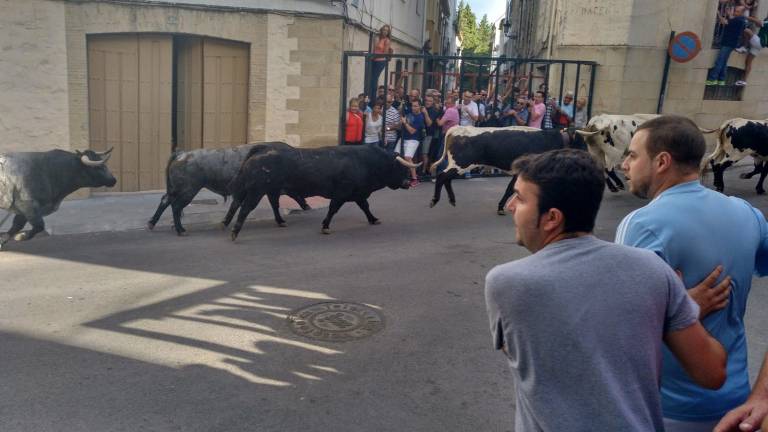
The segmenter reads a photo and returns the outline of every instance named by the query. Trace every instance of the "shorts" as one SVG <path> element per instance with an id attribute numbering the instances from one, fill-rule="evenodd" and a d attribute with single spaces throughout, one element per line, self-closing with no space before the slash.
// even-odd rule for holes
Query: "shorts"
<path id="1" fill-rule="evenodd" d="M 756 56 L 758 55 L 762 48 L 762 47 L 759 36 L 756 34 L 754 34 L 749 41 L 749 54 Z"/>
<path id="2" fill-rule="evenodd" d="M 403 152 L 405 157 L 413 158 L 417 150 L 419 145 L 419 141 L 417 140 L 403 140 L 403 148 L 404 146 Z"/>
<path id="3" fill-rule="evenodd" d="M 424 155 L 429 155 L 430 145 L 433 139 L 432 135 L 428 135 L 423 139 L 422 144 L 422 148 L 421 153 Z"/>

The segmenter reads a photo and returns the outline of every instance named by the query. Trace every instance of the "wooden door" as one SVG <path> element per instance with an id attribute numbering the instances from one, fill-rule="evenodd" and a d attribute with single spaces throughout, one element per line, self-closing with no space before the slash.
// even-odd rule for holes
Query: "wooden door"
<path id="1" fill-rule="evenodd" d="M 249 52 L 249 44 L 206 38 L 203 43 L 203 146 L 207 148 L 217 148 L 230 147 L 246 143 L 247 135 Z"/>
<path id="2" fill-rule="evenodd" d="M 117 179 L 116 186 L 108 190 L 124 192 L 165 188 L 164 174 L 165 164 L 171 152 L 171 133 L 172 41 L 171 36 L 126 34 L 122 35 L 103 35 L 88 37 L 89 112 L 90 148 L 99 151 L 115 147 L 108 165 Z"/>

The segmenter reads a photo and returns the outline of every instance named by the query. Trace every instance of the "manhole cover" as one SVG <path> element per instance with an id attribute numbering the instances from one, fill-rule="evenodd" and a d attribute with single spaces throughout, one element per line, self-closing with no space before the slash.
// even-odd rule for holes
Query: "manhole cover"
<path id="1" fill-rule="evenodd" d="M 336 342 L 344 342 L 366 338 L 384 328 L 384 318 L 379 312 L 372 308 L 361 304 L 344 302 L 325 302 L 308 306 L 292 312 L 288 317 L 289 326 L 292 331 L 298 335 L 317 340 Z"/>

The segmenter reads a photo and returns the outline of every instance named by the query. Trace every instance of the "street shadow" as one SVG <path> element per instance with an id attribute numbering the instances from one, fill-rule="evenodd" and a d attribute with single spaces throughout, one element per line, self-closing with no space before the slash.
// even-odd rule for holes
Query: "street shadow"
<path id="1" fill-rule="evenodd" d="M 284 430 L 281 425 L 291 425 L 291 418 L 299 417 L 304 403 L 299 401 L 293 405 L 280 403 L 277 393 L 285 390 L 269 386 L 256 386 L 228 371 L 200 364 L 175 367 L 137 360 L 126 356 L 92 350 L 11 332 L 2 331 L 0 335 L 0 383 L 0 431 L 46 431 L 69 432 L 96 431 L 205 431 Z M 318 375 L 330 373 L 314 367 L 313 374 Z"/>

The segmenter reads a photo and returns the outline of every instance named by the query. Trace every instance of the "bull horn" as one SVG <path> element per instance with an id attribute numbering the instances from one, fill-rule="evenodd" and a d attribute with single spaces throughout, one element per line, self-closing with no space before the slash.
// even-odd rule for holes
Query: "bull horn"
<path id="1" fill-rule="evenodd" d="M 704 129 L 700 127 L 698 127 L 699 131 L 703 134 L 707 134 L 716 132 L 720 130 L 720 128 L 710 129 Z"/>
<path id="2" fill-rule="evenodd" d="M 96 152 L 94 151 L 95 154 L 99 156 L 103 156 L 106 155 L 111 154 L 111 153 L 114 149 L 114 147 L 111 147 L 111 148 L 103 152 Z"/>
<path id="3" fill-rule="evenodd" d="M 417 164 L 416 164 L 409 162 L 400 156 L 396 156 L 396 160 L 401 164 L 406 167 L 415 169 L 419 167 L 422 163 L 421 162 Z"/>
<path id="4" fill-rule="evenodd" d="M 578 129 L 576 129 L 575 132 L 582 136 L 586 137 L 593 136 L 599 133 L 599 131 L 586 131 Z"/>
<path id="5" fill-rule="evenodd" d="M 83 154 L 80 159 L 83 164 L 87 166 L 95 167 L 103 165 L 108 160 L 109 156 L 103 160 L 95 161 L 90 160 L 87 155 Z"/>

